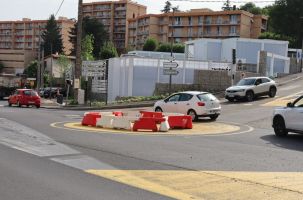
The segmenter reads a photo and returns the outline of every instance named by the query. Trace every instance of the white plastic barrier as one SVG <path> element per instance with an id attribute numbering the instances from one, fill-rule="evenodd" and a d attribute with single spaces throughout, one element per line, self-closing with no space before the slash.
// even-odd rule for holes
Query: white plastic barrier
<path id="1" fill-rule="evenodd" d="M 97 120 L 96 126 L 102 127 L 105 128 L 113 128 L 113 121 L 115 117 L 114 115 L 102 115 L 100 119 Z"/>
<path id="2" fill-rule="evenodd" d="M 113 128 L 118 129 L 132 130 L 132 122 L 133 122 L 139 119 L 139 117 L 126 117 L 122 116 L 124 117 L 115 117 L 113 120 L 113 124 L 112 122 Z"/>

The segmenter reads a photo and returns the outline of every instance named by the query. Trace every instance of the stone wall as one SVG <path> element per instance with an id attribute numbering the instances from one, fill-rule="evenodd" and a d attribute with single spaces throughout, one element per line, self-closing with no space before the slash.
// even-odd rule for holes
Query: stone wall
<path id="1" fill-rule="evenodd" d="M 194 77 L 194 83 L 192 84 L 172 84 L 172 92 L 189 91 L 189 90 L 200 91 L 206 91 L 214 93 L 221 92 L 225 90 L 227 88 L 231 86 L 231 77 L 229 76 L 227 71 L 223 71 L 201 70 L 195 70 Z M 156 83 L 156 88 L 154 92 L 155 95 L 160 95 L 169 93 L 169 84 L 165 83 Z M 247 77 L 260 76 L 260 74 L 248 72 L 237 72 L 235 76 L 235 79 L 234 83 L 237 83 L 241 78 L 243 73 L 244 73 L 246 78 Z"/>
<path id="2" fill-rule="evenodd" d="M 302 67 L 301 62 L 300 60 L 298 64 L 297 61 L 297 59 L 295 58 L 290 58 L 290 74 L 293 74 L 302 72 Z"/>

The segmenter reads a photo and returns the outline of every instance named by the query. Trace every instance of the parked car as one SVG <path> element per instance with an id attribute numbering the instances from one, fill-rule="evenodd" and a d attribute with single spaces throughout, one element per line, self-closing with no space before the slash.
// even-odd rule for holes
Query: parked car
<path id="1" fill-rule="evenodd" d="M 276 82 L 271 79 L 267 77 L 251 77 L 249 78 L 245 78 L 241 80 L 234 86 L 227 88 L 225 92 L 225 98 L 230 101 L 245 99 L 248 101 L 253 101 L 256 97 L 260 96 L 264 96 L 267 95 L 272 98 L 275 97 L 277 91 Z"/>
<path id="2" fill-rule="evenodd" d="M 217 119 L 221 112 L 221 106 L 219 100 L 213 95 L 211 93 L 198 91 L 188 91 L 184 92 L 176 93 L 170 96 L 163 100 L 157 101 L 154 106 L 154 111 L 159 112 L 178 113 L 190 115 L 194 121 L 201 117 L 209 117 L 213 120 Z"/>
<path id="3" fill-rule="evenodd" d="M 40 96 L 44 98 L 56 98 L 57 96 L 57 92 L 59 89 L 59 93 L 65 97 L 66 95 L 66 89 L 59 87 L 47 87 L 43 89 L 43 93 L 42 91 Z"/>
<path id="4" fill-rule="evenodd" d="M 288 132 L 301 133 L 303 134 L 303 96 L 298 97 L 294 102 L 287 103 L 287 107 L 281 107 L 277 108 L 274 110 L 272 126 L 274 129 L 275 135 L 280 137 L 287 136 Z"/>
<path id="5" fill-rule="evenodd" d="M 23 105 L 29 106 L 32 105 L 37 106 L 35 107 L 40 108 L 41 103 L 40 98 L 36 91 L 29 89 L 17 89 L 10 97 L 9 95 L 8 104 L 10 106 L 12 106 L 14 104 L 20 107 Z"/>

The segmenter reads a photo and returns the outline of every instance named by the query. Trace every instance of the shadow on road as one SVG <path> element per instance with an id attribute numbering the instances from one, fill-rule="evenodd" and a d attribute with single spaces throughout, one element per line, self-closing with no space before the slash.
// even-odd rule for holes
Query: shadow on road
<path id="1" fill-rule="evenodd" d="M 277 137 L 274 135 L 270 135 L 262 136 L 261 139 L 262 139 L 269 142 L 278 147 L 287 149 L 299 151 L 303 151 L 303 135 L 295 134 L 290 134 L 286 137 Z"/>
<path id="2" fill-rule="evenodd" d="M 223 102 L 221 102 L 222 105 L 226 105 L 237 104 L 245 104 L 249 103 L 258 102 L 263 100 L 270 99 L 270 98 L 266 96 L 261 96 L 263 97 L 258 97 L 251 102 L 247 101 L 246 99 L 236 100 L 233 102 L 231 102 L 227 100 Z"/>

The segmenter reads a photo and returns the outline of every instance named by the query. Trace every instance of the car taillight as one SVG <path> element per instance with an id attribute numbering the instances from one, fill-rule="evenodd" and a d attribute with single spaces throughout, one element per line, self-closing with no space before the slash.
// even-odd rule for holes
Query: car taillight
<path id="1" fill-rule="evenodd" d="M 205 103 L 203 102 L 198 102 L 197 105 L 200 106 L 205 106 Z"/>

